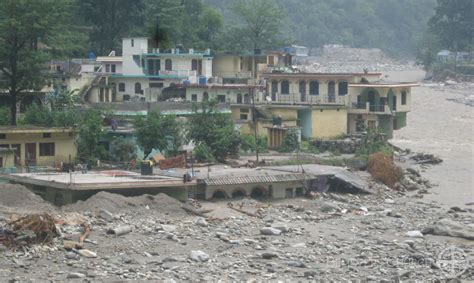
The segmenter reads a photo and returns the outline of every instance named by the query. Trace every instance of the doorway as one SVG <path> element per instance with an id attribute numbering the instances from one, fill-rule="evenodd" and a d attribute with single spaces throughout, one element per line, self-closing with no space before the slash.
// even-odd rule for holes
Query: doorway
<path id="1" fill-rule="evenodd" d="M 36 165 L 36 143 L 26 143 L 25 146 L 25 165 L 29 166 L 33 166 Z"/>
<path id="2" fill-rule="evenodd" d="M 333 103 L 335 102 L 335 82 L 332 81 L 328 83 L 328 102 Z"/>

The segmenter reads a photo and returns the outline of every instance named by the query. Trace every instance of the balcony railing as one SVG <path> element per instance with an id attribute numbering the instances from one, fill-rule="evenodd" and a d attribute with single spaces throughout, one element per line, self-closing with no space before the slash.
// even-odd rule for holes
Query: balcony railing
<path id="1" fill-rule="evenodd" d="M 167 77 L 165 76 L 175 77 L 186 78 L 193 77 L 197 76 L 197 71 L 195 70 L 157 70 L 153 72 L 152 73 L 149 69 L 147 72 L 147 75 L 156 76 L 162 76 Z"/>
<path id="2" fill-rule="evenodd" d="M 367 113 L 371 112 L 380 113 L 389 113 L 391 112 L 389 106 L 386 104 L 373 104 L 369 102 L 360 102 L 358 103 L 352 103 L 351 105 L 351 109 L 362 110 L 362 111 Z"/>
<path id="3" fill-rule="evenodd" d="M 337 105 L 346 105 L 347 95 L 342 96 L 340 95 L 313 95 L 302 93 L 292 93 L 288 94 L 276 93 L 267 93 L 266 98 L 262 102 L 266 103 L 275 104 L 294 104 L 317 105 L 322 105 L 326 104 Z"/>
<path id="4" fill-rule="evenodd" d="M 216 76 L 218 77 L 227 78 L 239 78 L 246 79 L 254 77 L 252 75 L 252 71 L 222 71 L 220 72 L 216 72 Z"/>

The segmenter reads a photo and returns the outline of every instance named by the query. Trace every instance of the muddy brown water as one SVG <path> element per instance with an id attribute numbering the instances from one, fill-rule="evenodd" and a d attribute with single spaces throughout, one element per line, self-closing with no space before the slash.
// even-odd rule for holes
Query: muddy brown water
<path id="1" fill-rule="evenodd" d="M 466 203 L 474 202 L 474 107 L 448 100 L 459 98 L 465 95 L 472 95 L 474 91 L 468 87 L 462 90 L 449 87 L 435 87 L 421 82 L 425 74 L 420 70 L 415 71 L 395 72 L 388 73 L 388 79 L 392 80 L 420 82 L 421 86 L 412 89 L 411 111 L 408 115 L 407 126 L 395 132 L 392 142 L 397 146 L 419 152 L 433 153 L 439 156 L 444 160 L 441 164 L 427 167 L 422 174 L 431 181 L 439 185 L 430 190 L 431 194 L 425 196 L 426 201 L 435 201 L 445 206 L 457 206 L 464 207 Z"/>

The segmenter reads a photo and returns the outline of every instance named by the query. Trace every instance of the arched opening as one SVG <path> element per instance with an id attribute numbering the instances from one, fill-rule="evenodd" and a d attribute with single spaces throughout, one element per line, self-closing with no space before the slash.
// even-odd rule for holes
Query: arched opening
<path id="1" fill-rule="evenodd" d="M 221 190 L 218 190 L 214 192 L 212 196 L 213 199 L 225 199 L 227 198 L 225 192 Z"/>
<path id="2" fill-rule="evenodd" d="M 253 189 L 252 188 L 251 197 L 254 198 L 262 198 L 266 196 L 265 190 L 263 188 L 257 187 Z"/>
<path id="3" fill-rule="evenodd" d="M 301 81 L 299 84 L 298 88 L 300 92 L 300 96 L 301 102 L 305 102 L 306 100 L 306 83 L 305 81 Z"/>
<path id="4" fill-rule="evenodd" d="M 278 91 L 278 82 L 276 81 L 272 81 L 271 86 L 271 95 L 272 101 L 276 101 L 276 94 Z"/>
<path id="5" fill-rule="evenodd" d="M 284 94 L 288 94 L 290 93 L 289 86 L 289 81 L 285 80 L 284 79 L 281 83 L 281 93 Z"/>
<path id="6" fill-rule="evenodd" d="M 338 85 L 338 95 L 343 96 L 348 94 L 348 83 L 346 82 L 339 82 Z"/>
<path id="7" fill-rule="evenodd" d="M 247 94 L 244 94 L 244 102 L 245 104 L 249 104 L 250 103 L 250 99 L 249 94 L 245 93 Z"/>
<path id="8" fill-rule="evenodd" d="M 232 198 L 244 198 L 246 195 L 245 191 L 241 189 L 239 189 L 235 190 L 232 194 Z"/>
<path id="9" fill-rule="evenodd" d="M 208 101 L 209 100 L 209 96 L 207 92 L 204 92 L 203 95 L 203 101 Z"/>
<path id="10" fill-rule="evenodd" d="M 319 95 L 319 82 L 317 81 L 311 81 L 310 83 L 310 87 L 309 91 L 310 95 Z"/>
<path id="11" fill-rule="evenodd" d="M 165 62 L 165 70 L 170 71 L 172 70 L 172 60 L 170 59 L 166 59 Z"/>
<path id="12" fill-rule="evenodd" d="M 328 84 L 328 102 L 335 102 L 335 83 L 334 81 L 330 81 Z"/>
<path id="13" fill-rule="evenodd" d="M 237 103 L 240 104 L 242 103 L 242 95 L 243 94 L 239 93 L 237 95 Z"/>
<path id="14" fill-rule="evenodd" d="M 135 92 L 135 94 L 142 94 L 143 92 L 141 88 L 141 84 L 138 82 L 136 82 L 134 86 Z"/>

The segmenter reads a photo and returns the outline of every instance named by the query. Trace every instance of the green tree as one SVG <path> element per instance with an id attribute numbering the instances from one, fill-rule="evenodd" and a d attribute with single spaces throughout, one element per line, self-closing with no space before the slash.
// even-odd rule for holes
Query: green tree
<path id="1" fill-rule="evenodd" d="M 48 101 L 50 104 L 52 110 L 59 111 L 70 110 L 75 108 L 81 101 L 80 97 L 77 94 L 77 89 L 70 91 L 62 90 L 55 93 L 54 93 L 48 97 Z"/>
<path id="2" fill-rule="evenodd" d="M 111 145 L 110 158 L 112 161 L 121 162 L 129 162 L 137 157 L 136 154 L 136 146 L 131 140 L 123 138 L 117 138 L 112 141 Z"/>
<path id="3" fill-rule="evenodd" d="M 5 125 L 9 125 L 10 123 L 10 111 L 8 107 L 0 107 L 0 125 L 4 126 Z"/>
<path id="4" fill-rule="evenodd" d="M 121 51 L 121 38 L 125 36 L 136 28 L 143 25 L 143 17 L 144 5 L 142 0 L 79 0 L 79 5 L 80 13 L 84 19 L 91 27 L 90 38 L 91 47 L 100 54 L 106 54 L 114 50 Z"/>
<path id="5" fill-rule="evenodd" d="M 278 149 L 278 151 L 283 152 L 292 152 L 298 149 L 299 145 L 298 138 L 298 134 L 296 130 L 290 129 L 292 130 L 287 131 L 287 132 L 283 140 L 281 145 Z"/>
<path id="6" fill-rule="evenodd" d="M 174 116 L 167 116 L 161 115 L 159 111 L 152 111 L 144 118 L 139 116 L 134 122 L 135 134 L 139 144 L 144 150 L 145 157 L 149 155 L 153 149 L 158 149 L 163 152 L 169 151 L 172 153 L 177 151 L 183 142 L 180 138 L 180 131 L 178 122 Z"/>
<path id="7" fill-rule="evenodd" d="M 65 3 L 69 3 L 67 0 L 63 1 L 45 0 L 40 1 L 34 0 L 3 0 L 1 4 L 0 15 L 0 74 L 2 78 L 0 81 L 0 88 L 7 90 L 8 94 L 7 98 L 10 106 L 10 121 L 11 125 L 16 125 L 16 113 L 17 115 L 16 103 L 22 98 L 21 93 L 26 90 L 39 90 L 44 86 L 45 76 L 42 70 L 47 59 L 47 53 L 42 45 L 47 45 L 49 41 L 63 20 Z"/>
<path id="8" fill-rule="evenodd" d="M 83 162 L 87 162 L 89 164 L 94 164 L 98 159 L 102 159 L 108 155 L 104 147 L 100 144 L 100 140 L 102 139 L 105 134 L 102 127 L 103 125 L 103 119 L 102 114 L 99 110 L 91 109 L 82 113 L 81 117 L 79 120 L 78 154 L 79 159 Z"/>
<path id="9" fill-rule="evenodd" d="M 239 33 L 240 37 L 235 37 L 238 41 L 242 42 L 246 45 L 246 49 L 256 53 L 260 49 L 280 47 L 282 42 L 280 33 L 286 15 L 282 9 L 273 1 L 269 0 L 239 0 L 234 7 L 234 12 L 244 24 L 234 31 Z"/>
<path id="10" fill-rule="evenodd" d="M 238 130 L 236 130 L 233 120 L 228 114 L 219 113 L 216 108 L 218 102 L 214 101 L 204 102 L 199 105 L 195 105 L 193 111 L 193 115 L 190 117 L 188 125 L 188 139 L 193 142 L 197 146 L 205 145 L 209 149 L 216 160 L 223 161 L 228 157 L 238 154 L 239 147 L 241 139 Z"/>
<path id="11" fill-rule="evenodd" d="M 435 9 L 436 13 L 429 21 L 430 30 L 439 40 L 442 46 L 453 51 L 459 51 L 466 50 L 473 48 L 474 30 L 474 2 L 471 0 L 437 0 L 437 5 Z"/>

